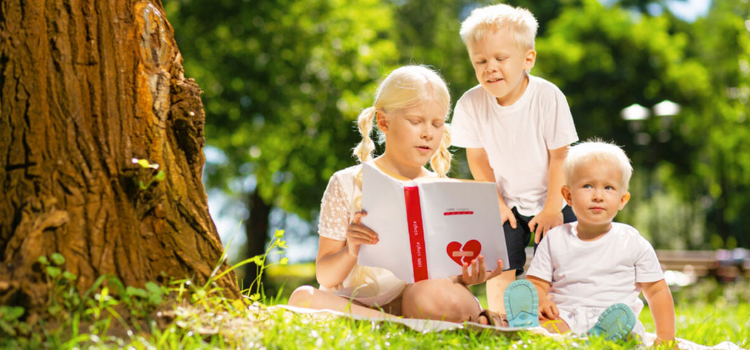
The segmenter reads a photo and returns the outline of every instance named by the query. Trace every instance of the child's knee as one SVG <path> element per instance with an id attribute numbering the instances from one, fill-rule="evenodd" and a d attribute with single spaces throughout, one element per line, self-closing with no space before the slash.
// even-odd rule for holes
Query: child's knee
<path id="1" fill-rule="evenodd" d="M 298 288 L 294 290 L 290 296 L 288 301 L 288 305 L 300 307 L 309 307 L 315 295 L 316 288 L 306 285 Z"/>
<path id="2" fill-rule="evenodd" d="M 443 283 L 433 279 L 431 282 L 416 284 L 404 292 L 403 309 L 403 313 L 405 317 L 424 318 L 456 322 L 460 322 L 464 320 L 469 316 L 479 311 L 480 307 L 469 290 L 462 286 L 451 283 Z"/>

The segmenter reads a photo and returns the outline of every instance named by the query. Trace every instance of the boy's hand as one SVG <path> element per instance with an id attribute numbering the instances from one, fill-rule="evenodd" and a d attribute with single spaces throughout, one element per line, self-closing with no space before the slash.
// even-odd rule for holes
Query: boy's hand
<path id="1" fill-rule="evenodd" d="M 367 213 L 363 211 L 359 211 L 354 214 L 354 221 L 347 227 L 346 238 L 349 255 L 350 254 L 355 257 L 358 257 L 359 249 L 361 244 L 375 244 L 379 241 L 377 233 L 376 233 L 368 227 L 361 224 L 361 218 L 367 215 Z"/>
<path id="2" fill-rule="evenodd" d="M 469 286 L 485 282 L 487 280 L 495 277 L 503 272 L 503 265 L 502 260 L 498 260 L 498 267 L 494 270 L 487 274 L 485 261 L 483 256 L 479 254 L 478 258 L 471 261 L 471 268 L 469 268 L 469 264 L 463 263 L 462 266 L 462 276 L 460 276 L 459 282 L 467 286 Z"/>
<path id="3" fill-rule="evenodd" d="M 534 241 L 538 244 L 543 237 L 551 229 L 564 223 L 563 215 L 561 209 L 555 212 L 551 212 L 547 210 L 543 210 L 539 214 L 534 217 L 529 223 L 529 228 L 535 235 Z"/>
<path id="4" fill-rule="evenodd" d="M 515 216 L 512 211 L 508 206 L 501 202 L 500 204 L 501 224 L 502 226 L 506 221 L 510 223 L 510 224 L 513 229 L 517 228 L 517 224 Z"/>
<path id="5" fill-rule="evenodd" d="M 555 303 L 551 301 L 547 296 L 540 298 L 539 303 L 539 317 L 541 318 L 543 317 L 552 320 L 559 319 L 559 311 Z"/>

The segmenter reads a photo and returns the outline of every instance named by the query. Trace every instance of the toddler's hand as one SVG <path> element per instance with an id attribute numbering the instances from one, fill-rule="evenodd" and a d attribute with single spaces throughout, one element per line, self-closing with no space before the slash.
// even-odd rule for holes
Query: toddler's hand
<path id="1" fill-rule="evenodd" d="M 563 215 L 561 211 L 554 212 L 550 212 L 543 210 L 531 220 L 528 225 L 531 232 L 535 233 L 535 243 L 539 243 L 540 241 L 548 231 L 555 227 L 564 224 Z"/>
<path id="2" fill-rule="evenodd" d="M 359 252 L 359 248 L 361 244 L 376 244 L 378 241 L 378 235 L 368 227 L 361 224 L 361 218 L 367 215 L 367 213 L 363 211 L 359 211 L 354 214 L 354 219 L 347 229 L 346 236 L 348 251 L 352 256 L 357 257 Z"/>
<path id="3" fill-rule="evenodd" d="M 559 311 L 555 303 L 551 301 L 548 297 L 543 297 L 545 298 L 540 298 L 539 303 L 539 317 L 541 318 L 543 317 L 552 320 L 559 319 Z"/>
<path id="4" fill-rule="evenodd" d="M 494 270 L 487 274 L 485 261 L 483 256 L 479 254 L 478 258 L 471 261 L 471 268 L 469 268 L 469 264 L 463 263 L 462 268 L 462 275 L 460 280 L 462 284 L 469 286 L 485 282 L 487 280 L 501 274 L 503 270 L 503 265 L 502 260 L 498 260 L 498 267 Z"/>

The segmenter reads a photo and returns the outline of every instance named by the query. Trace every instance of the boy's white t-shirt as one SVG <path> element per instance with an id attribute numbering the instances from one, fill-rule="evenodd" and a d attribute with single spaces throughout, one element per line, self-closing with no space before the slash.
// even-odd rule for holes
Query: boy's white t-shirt
<path id="1" fill-rule="evenodd" d="M 357 209 L 356 201 L 361 199 L 361 187 L 357 185 L 356 177 L 361 172 L 362 164 L 336 171 L 331 177 L 321 202 L 321 209 L 318 226 L 318 233 L 324 237 L 340 241 L 346 241 L 346 232 L 354 213 Z M 320 286 L 321 290 L 330 291 L 337 295 L 355 300 L 369 306 L 383 306 L 390 302 L 400 295 L 408 283 L 396 277 L 391 271 L 382 268 L 356 265 L 341 284 L 330 289 Z"/>
<path id="2" fill-rule="evenodd" d="M 553 228 L 540 243 L 534 256 L 527 274 L 550 282 L 549 294 L 559 309 L 573 312 L 577 310 L 595 309 L 602 310 L 616 303 L 623 303 L 631 307 L 637 317 L 643 309 L 643 302 L 638 298 L 642 290 L 635 283 L 648 282 L 655 282 L 665 278 L 655 252 L 650 243 L 633 227 L 625 224 L 613 222 L 611 230 L 597 241 L 581 241 L 577 235 L 577 221 Z"/>
<path id="3" fill-rule="evenodd" d="M 510 106 L 500 106 L 495 98 L 479 85 L 466 92 L 458 101 L 454 111 L 451 125 L 452 133 L 452 145 L 465 148 L 485 148 L 501 195 L 509 208 L 516 207 L 520 214 L 533 217 L 543 209 L 547 193 L 549 169 L 549 150 L 558 149 L 579 140 L 575 128 L 569 106 L 563 93 L 553 84 L 541 78 L 529 75 L 529 83 L 521 98 Z"/>

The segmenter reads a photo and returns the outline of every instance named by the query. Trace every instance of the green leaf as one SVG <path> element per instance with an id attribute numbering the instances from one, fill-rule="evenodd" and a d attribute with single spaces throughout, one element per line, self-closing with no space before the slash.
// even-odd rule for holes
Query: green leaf
<path id="1" fill-rule="evenodd" d="M 154 176 L 154 180 L 159 181 L 160 181 L 164 180 L 166 175 L 164 171 L 162 170 L 161 170 Z"/>
<path id="2" fill-rule="evenodd" d="M 163 292 L 160 286 L 157 284 L 153 282 L 147 282 L 145 285 L 146 289 L 149 293 L 159 295 L 159 296 L 163 295 Z"/>
<path id="3" fill-rule="evenodd" d="M 0 320 L 0 329 L 2 329 L 2 331 L 13 337 L 15 337 L 17 334 L 16 330 L 9 324 L 2 320 Z"/>
<path id="4" fill-rule="evenodd" d="M 145 190 L 149 187 L 145 185 L 144 185 L 142 181 L 139 181 L 138 183 L 140 188 L 143 190 Z"/>
<path id="5" fill-rule="evenodd" d="M 76 275 L 68 271 L 64 271 L 66 272 L 63 272 L 63 278 L 69 281 L 74 281 L 77 277 Z"/>
<path id="6" fill-rule="evenodd" d="M 284 235 L 284 230 L 278 230 L 278 228 L 275 232 L 274 237 L 277 238 L 282 238 Z"/>
<path id="7" fill-rule="evenodd" d="M 53 278 L 55 278 L 60 275 L 61 271 L 59 268 L 52 266 L 48 266 L 47 268 L 46 266 L 46 271 L 49 276 Z"/>
<path id="8" fill-rule="evenodd" d="M 202 289 L 198 289 L 196 292 L 197 297 L 201 299 L 203 299 L 206 295 L 206 291 Z"/>
<path id="9" fill-rule="evenodd" d="M 66 301 L 71 305 L 74 307 L 78 307 L 81 303 L 81 300 L 79 295 L 78 294 L 75 290 L 72 290 L 72 292 L 69 297 L 66 298 Z"/>
<path id="10" fill-rule="evenodd" d="M 136 296 L 144 299 L 148 297 L 148 293 L 143 289 L 137 288 L 130 286 L 129 285 L 126 289 L 126 295 L 131 296 Z"/>
<path id="11" fill-rule="evenodd" d="M 18 306 L 2 306 L 4 307 L 0 307 L 0 316 L 1 314 L 3 320 L 15 320 L 22 316 L 26 310 L 22 307 Z"/>
<path id="12" fill-rule="evenodd" d="M 162 298 L 161 294 L 150 294 L 148 298 L 149 303 L 152 305 L 160 305 L 162 302 Z"/>
<path id="13" fill-rule="evenodd" d="M 63 255 L 59 253 L 53 253 L 50 258 L 54 264 L 59 266 L 64 264 L 65 263 L 65 259 Z"/>
<path id="14" fill-rule="evenodd" d="M 41 264 L 46 266 L 50 264 L 49 260 L 44 256 L 40 256 L 37 260 Z"/>
<path id="15" fill-rule="evenodd" d="M 60 306 L 58 305 L 53 305 L 48 308 L 48 312 L 52 315 L 56 315 L 62 310 Z"/>
<path id="16" fill-rule="evenodd" d="M 30 334 L 32 327 L 28 324 L 24 322 L 22 322 L 18 324 L 17 327 L 18 330 L 21 334 L 26 335 Z"/>

